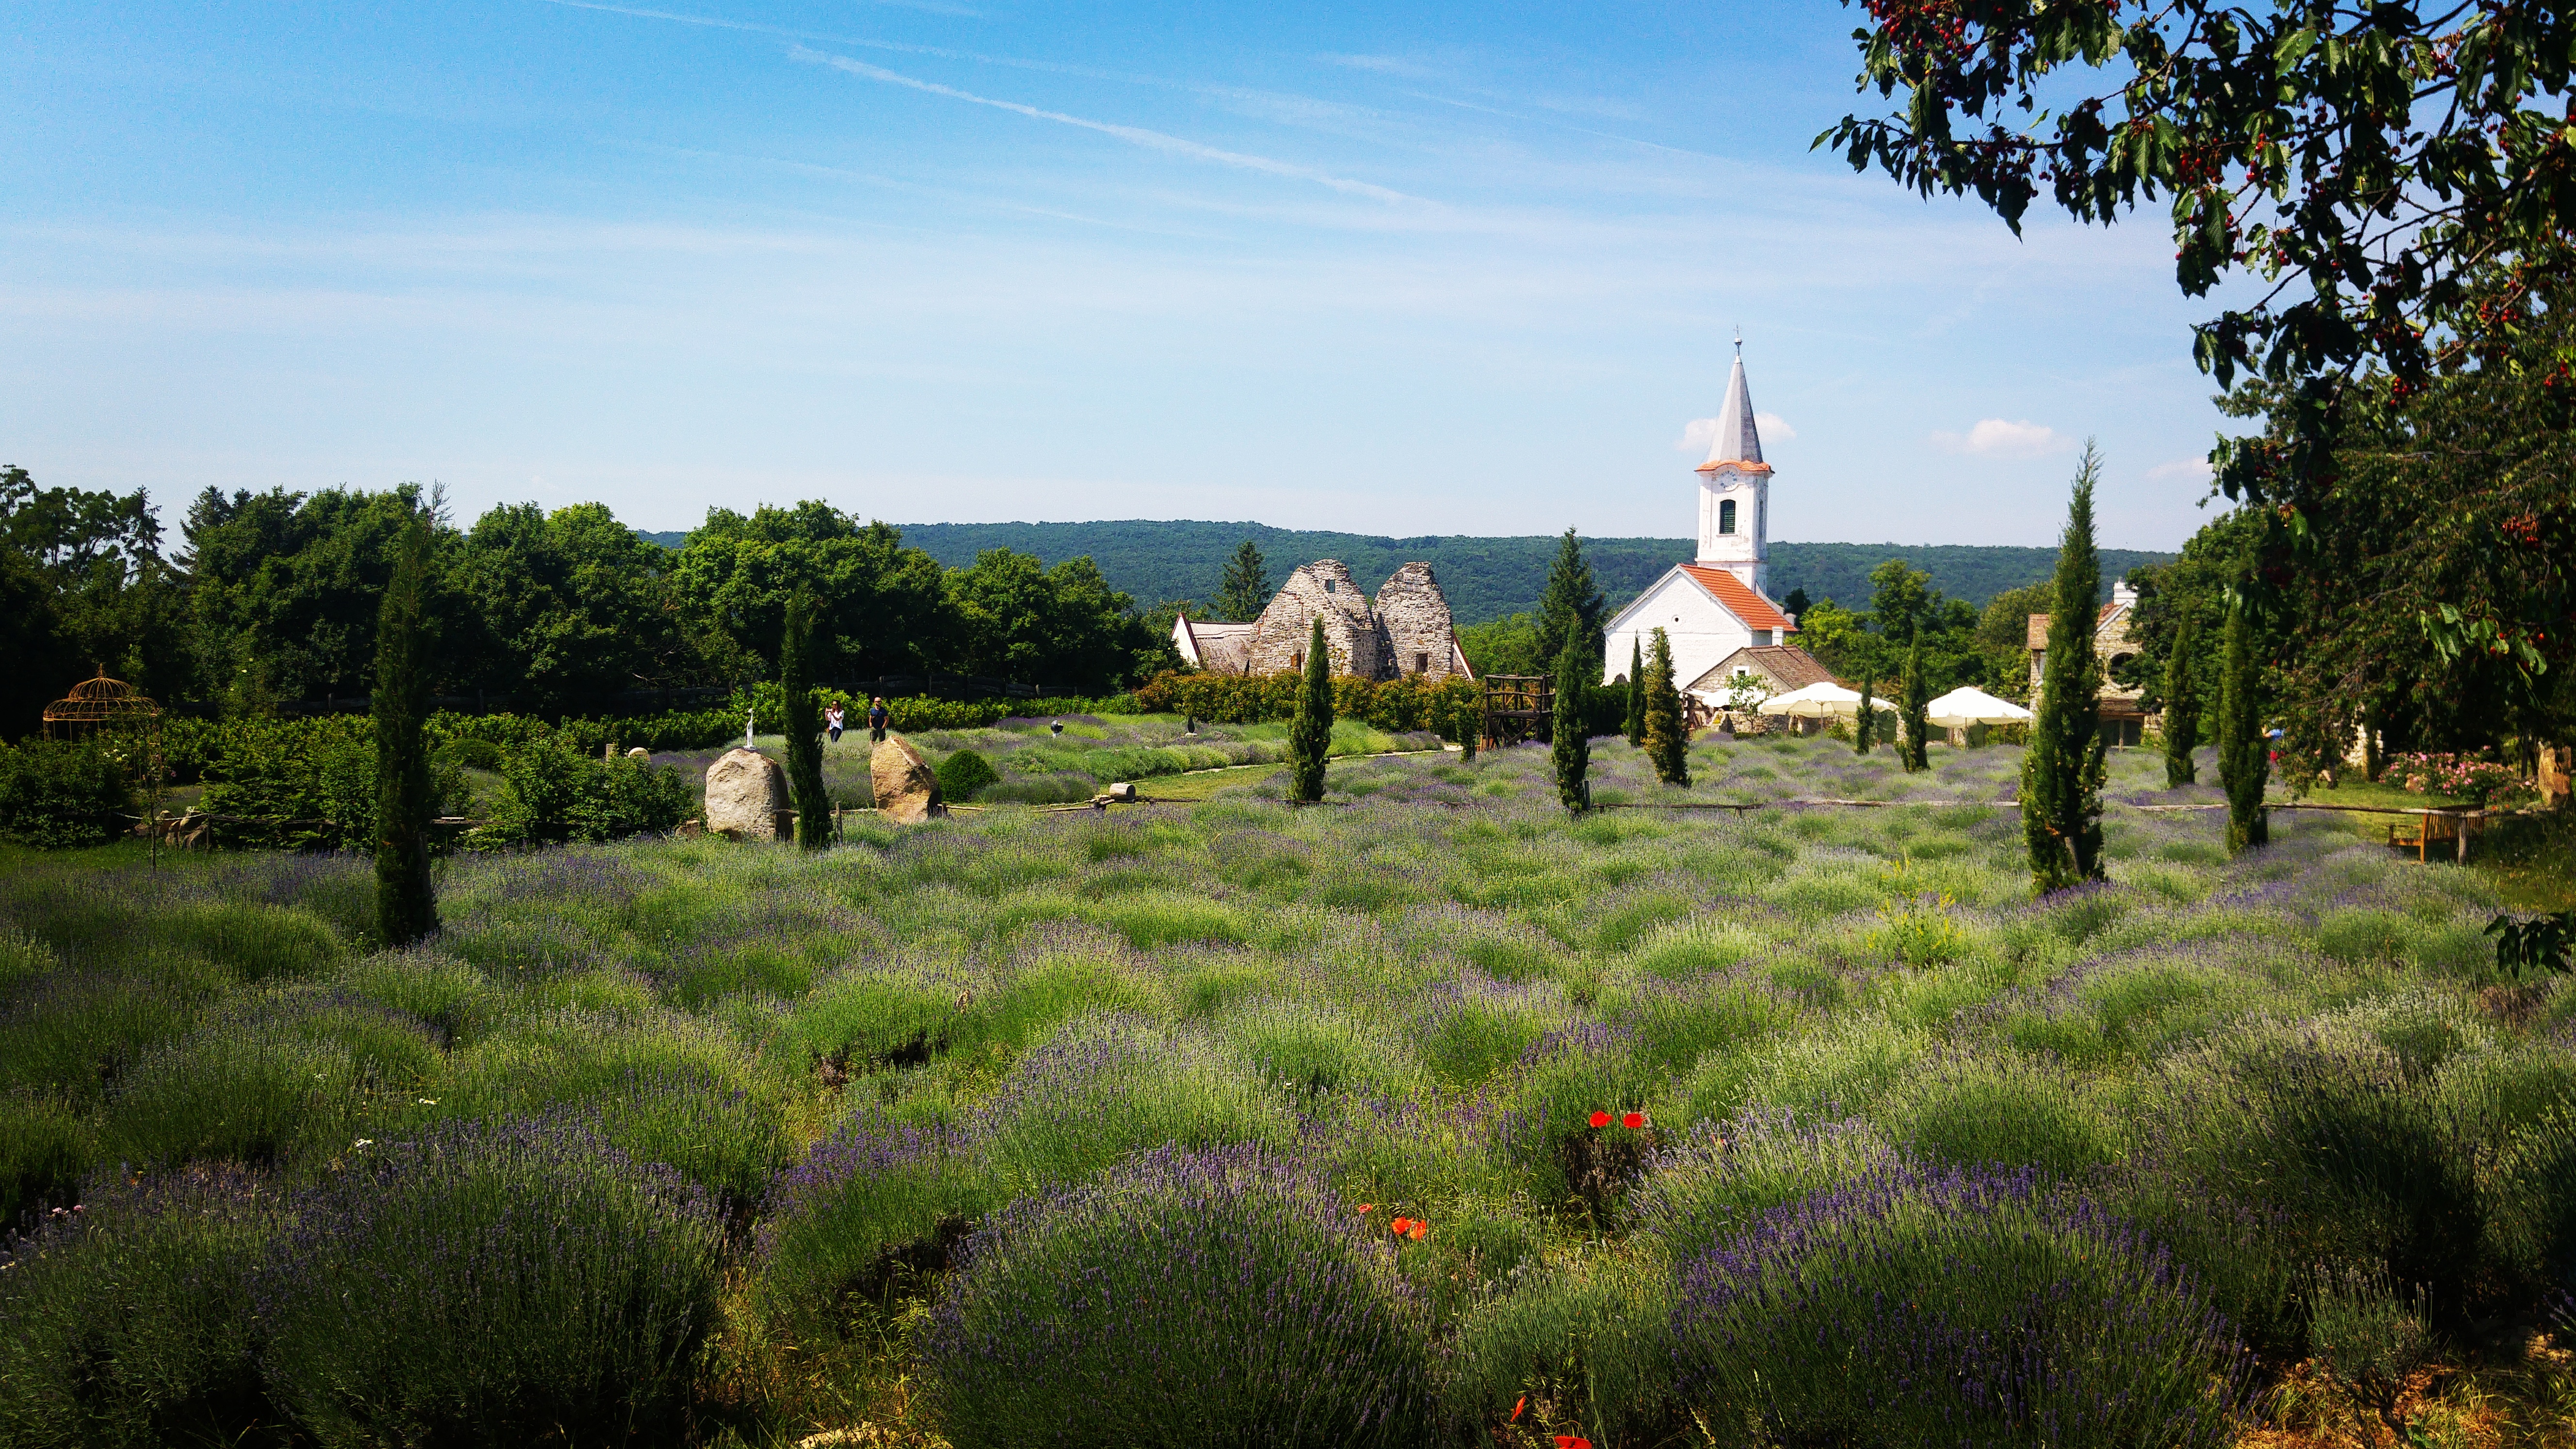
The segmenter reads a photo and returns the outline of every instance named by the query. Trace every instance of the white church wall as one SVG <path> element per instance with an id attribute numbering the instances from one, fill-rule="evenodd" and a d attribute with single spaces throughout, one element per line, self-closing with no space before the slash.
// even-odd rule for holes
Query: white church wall
<path id="1" fill-rule="evenodd" d="M 1653 629 L 1664 628 L 1672 648 L 1676 681 L 1691 682 L 1737 650 L 1756 642 L 1771 643 L 1767 633 L 1758 642 L 1750 629 L 1737 622 L 1684 575 L 1675 572 L 1647 590 L 1615 619 L 1606 634 L 1604 683 L 1627 672 L 1633 646 L 1651 657 Z"/>

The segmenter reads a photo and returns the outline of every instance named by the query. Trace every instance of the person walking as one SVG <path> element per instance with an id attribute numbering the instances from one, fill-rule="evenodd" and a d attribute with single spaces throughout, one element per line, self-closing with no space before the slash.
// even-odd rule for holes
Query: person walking
<path id="1" fill-rule="evenodd" d="M 873 697 L 868 715 L 872 744 L 885 742 L 891 712 L 882 696 Z"/>
<path id="2" fill-rule="evenodd" d="M 836 701 L 827 709 L 825 718 L 829 740 L 836 745 L 844 731 L 845 715 L 843 706 Z"/>

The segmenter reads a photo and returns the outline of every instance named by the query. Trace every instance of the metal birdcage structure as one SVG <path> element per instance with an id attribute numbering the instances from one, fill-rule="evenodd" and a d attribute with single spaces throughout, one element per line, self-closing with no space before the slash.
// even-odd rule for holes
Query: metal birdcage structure
<path id="1" fill-rule="evenodd" d="M 44 736 L 48 741 L 120 743 L 130 739 L 156 744 L 161 710 L 158 703 L 123 682 L 106 676 L 102 665 L 94 678 L 75 685 L 66 697 L 47 705 L 42 714 Z"/>
<path id="2" fill-rule="evenodd" d="M 1484 747 L 1497 749 L 1548 736 L 1554 705 L 1554 695 L 1550 676 L 1487 675 L 1481 678 Z"/>

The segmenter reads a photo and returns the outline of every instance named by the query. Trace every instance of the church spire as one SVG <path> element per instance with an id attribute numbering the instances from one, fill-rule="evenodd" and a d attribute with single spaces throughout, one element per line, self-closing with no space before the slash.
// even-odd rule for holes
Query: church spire
<path id="1" fill-rule="evenodd" d="M 1707 462 L 1713 464 L 1726 462 L 1761 463 L 1763 459 L 1754 415 L 1750 404 L 1741 352 L 1742 342 L 1740 336 L 1736 340 L 1737 351 L 1724 399 L 1716 421 L 1715 439 Z"/>

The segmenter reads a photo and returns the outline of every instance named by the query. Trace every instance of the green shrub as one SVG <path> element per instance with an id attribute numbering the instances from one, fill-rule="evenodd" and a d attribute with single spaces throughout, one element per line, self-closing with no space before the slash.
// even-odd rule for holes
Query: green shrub
<path id="1" fill-rule="evenodd" d="M 295 1203 L 297 1229 L 259 1282 L 271 1386 L 324 1445 L 403 1443 L 518 1445 L 577 1426 L 600 1438 L 682 1443 L 694 1360 L 718 1316 L 720 1231 L 710 1211 L 674 1179 L 639 1166 L 575 1121 L 561 1119 L 449 1125 L 408 1143 L 376 1145 Z"/>
<path id="2" fill-rule="evenodd" d="M 942 799 L 959 802 L 973 801 L 980 791 L 998 781 L 1000 776 L 984 756 L 970 748 L 951 753 L 938 767 L 937 774 Z"/>
<path id="3" fill-rule="evenodd" d="M 0 1255 L 0 1444 L 61 1449 L 238 1441 L 256 1426 L 274 1427 L 280 1418 L 265 1398 L 253 1355 L 256 1336 L 248 1275 L 277 1233 L 268 1195 L 243 1173 L 200 1172 L 143 1187 L 106 1186 Z"/>
<path id="4" fill-rule="evenodd" d="M 1869 1124 L 1850 1119 L 1803 1126 L 1793 1114 L 1753 1112 L 1722 1123 L 1702 1122 L 1653 1160 L 1627 1205 L 1629 1221 L 1675 1265 L 1693 1262 L 1722 1241 L 1750 1230 L 1760 1217 L 1784 1205 L 1897 1166 L 1901 1158 L 1883 1134 Z"/>
<path id="5" fill-rule="evenodd" d="M 129 831 L 135 809 L 130 772 L 113 748 L 101 744 L 30 741 L 16 746 L 0 743 L 0 841 L 49 848 L 92 846 Z"/>
<path id="6" fill-rule="evenodd" d="M 688 817 L 695 803 L 680 769 L 653 766 L 622 755 L 600 757 L 579 751 L 558 737 L 513 753 L 504 771 L 506 794 L 489 821 L 469 834 L 466 843 L 479 849 L 547 841 L 598 842 L 640 833 L 668 833 Z"/>
<path id="7" fill-rule="evenodd" d="M 1143 1154 L 1098 1182 L 1003 1209 L 974 1240 L 933 1313 L 923 1357 L 943 1433 L 961 1449 L 1095 1443 L 1109 1414 L 1119 1443 L 1158 1449 L 1215 1444 L 1291 1446 L 1411 1445 L 1422 1441 L 1431 1405 L 1432 1372 L 1426 1316 L 1395 1270 L 1396 1249 L 1370 1233 L 1370 1223 L 1296 1169 L 1250 1148 L 1204 1152 L 1164 1149 Z"/>
<path id="8" fill-rule="evenodd" d="M 23 1089 L 78 1105 L 93 1105 L 131 1073 L 137 1061 L 162 1043 L 187 1031 L 197 1016 L 195 994 L 176 986 L 122 975 L 59 972 L 27 989 L 0 1019 L 0 1088 Z"/>

